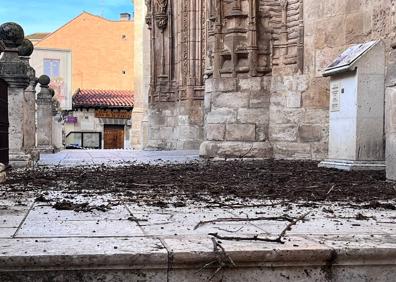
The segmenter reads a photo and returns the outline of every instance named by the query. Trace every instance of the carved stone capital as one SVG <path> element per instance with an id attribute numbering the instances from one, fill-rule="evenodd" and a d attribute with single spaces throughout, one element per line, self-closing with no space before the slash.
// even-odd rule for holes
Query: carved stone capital
<path id="1" fill-rule="evenodd" d="M 168 22 L 167 7 L 168 9 L 168 0 L 155 0 L 155 19 L 157 26 L 161 31 L 162 32 L 167 28 Z"/>

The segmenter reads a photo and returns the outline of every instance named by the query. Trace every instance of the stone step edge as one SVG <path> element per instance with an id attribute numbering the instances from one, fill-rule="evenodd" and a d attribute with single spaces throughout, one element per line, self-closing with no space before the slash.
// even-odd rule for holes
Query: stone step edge
<path id="1" fill-rule="evenodd" d="M 174 251 L 168 247 L 154 251 L 150 249 L 134 252 L 115 251 L 110 254 L 103 253 L 79 254 L 49 254 L 43 253 L 32 255 L 14 255 L 5 253 L 4 242 L 16 239 L 0 239 L 0 272 L 19 271 L 62 270 L 119 269 L 196 269 L 216 259 L 216 254 L 209 249 L 205 250 L 193 243 L 191 247 L 180 251 Z M 341 266 L 386 265 L 396 265 L 396 244 L 388 247 L 383 245 L 363 247 L 353 247 L 349 248 L 341 247 L 330 247 L 325 244 L 318 247 L 317 243 L 312 240 L 313 248 L 286 246 L 269 243 L 267 248 L 264 243 L 258 246 L 257 250 L 253 250 L 251 244 L 245 249 L 238 245 L 235 250 L 227 250 L 226 254 L 236 263 L 237 268 L 252 267 L 313 266 Z"/>

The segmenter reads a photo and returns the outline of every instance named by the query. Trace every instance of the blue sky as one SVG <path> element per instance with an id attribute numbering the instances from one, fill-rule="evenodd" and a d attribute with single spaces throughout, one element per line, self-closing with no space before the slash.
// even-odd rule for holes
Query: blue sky
<path id="1" fill-rule="evenodd" d="M 37 32 L 50 32 L 55 30 L 84 11 L 92 13 L 96 15 L 100 15 L 108 19 L 117 20 L 120 13 L 125 12 L 133 13 L 133 0 L 0 0 L 0 23 L 12 21 L 21 24 L 25 31 L 26 35 Z"/>

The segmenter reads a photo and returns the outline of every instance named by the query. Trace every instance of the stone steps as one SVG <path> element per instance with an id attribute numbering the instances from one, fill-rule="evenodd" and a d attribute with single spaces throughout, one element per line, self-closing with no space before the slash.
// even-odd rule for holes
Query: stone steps
<path id="1" fill-rule="evenodd" d="M 263 242 L 218 240 L 226 253 L 219 248 L 215 253 L 212 240 L 209 236 L 136 237 L 80 238 L 46 238 L 0 239 L 0 281 L 164 281 L 206 281 L 211 278 L 216 270 L 220 269 L 211 281 L 393 281 L 396 273 L 396 236 L 385 234 L 381 235 L 351 235 L 345 236 L 337 235 L 293 236 L 286 238 L 285 244 Z M 235 265 L 232 265 L 230 257 Z"/>

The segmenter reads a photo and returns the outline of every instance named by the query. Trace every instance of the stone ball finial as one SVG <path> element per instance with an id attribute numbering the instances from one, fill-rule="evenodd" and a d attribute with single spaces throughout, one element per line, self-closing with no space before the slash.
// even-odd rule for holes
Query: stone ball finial
<path id="1" fill-rule="evenodd" d="M 38 81 L 40 85 L 45 87 L 46 86 L 47 86 L 47 88 L 50 83 L 50 78 L 46 75 L 41 75 L 38 80 Z"/>
<path id="2" fill-rule="evenodd" d="M 32 42 L 28 39 L 25 38 L 23 41 L 22 45 L 19 46 L 18 49 L 19 56 L 29 57 L 33 52 L 34 51 L 34 47 Z"/>
<path id="3" fill-rule="evenodd" d="M 24 38 L 24 31 L 22 27 L 19 24 L 11 22 L 8 22 L 1 25 L 0 26 L 0 40 L 4 43 L 5 47 L 10 48 L 16 48 L 20 46 L 23 42 Z"/>

